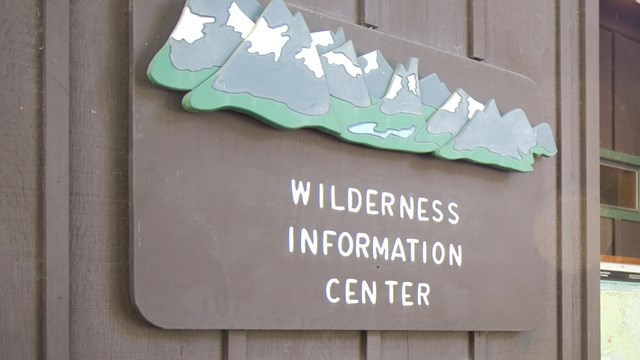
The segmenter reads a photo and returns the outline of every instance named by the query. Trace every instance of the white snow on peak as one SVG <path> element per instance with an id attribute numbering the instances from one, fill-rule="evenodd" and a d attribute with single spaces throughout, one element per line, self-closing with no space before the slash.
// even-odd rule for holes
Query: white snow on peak
<path id="1" fill-rule="evenodd" d="M 371 72 L 380 68 L 380 66 L 378 62 L 378 51 L 373 51 L 369 53 L 362 56 L 362 58 L 366 60 L 367 63 L 364 70 L 364 73 L 367 74 L 371 73 Z"/>
<path id="2" fill-rule="evenodd" d="M 456 92 L 456 93 L 452 94 L 445 104 L 440 108 L 443 110 L 451 113 L 455 113 L 457 109 L 460 105 L 462 98 L 462 96 Z"/>
<path id="3" fill-rule="evenodd" d="M 317 32 L 311 33 L 312 41 L 312 46 L 316 47 L 319 46 L 328 46 L 334 44 L 335 41 L 331 33 L 331 31 L 319 31 L 321 32 Z"/>
<path id="4" fill-rule="evenodd" d="M 228 10 L 229 16 L 226 25 L 232 27 L 234 31 L 240 33 L 242 38 L 246 39 L 254 28 L 255 24 L 237 5 L 235 2 L 232 2 L 230 7 Z"/>
<path id="5" fill-rule="evenodd" d="M 274 53 L 276 63 L 279 59 L 283 48 L 290 38 L 291 37 L 282 35 L 289 29 L 287 24 L 275 28 L 271 28 L 263 17 L 260 17 L 257 22 L 254 29 L 245 41 L 250 41 L 251 45 L 247 50 L 249 53 L 261 55 L 266 55 Z"/>
<path id="6" fill-rule="evenodd" d="M 395 99 L 398 95 L 398 94 L 403 87 L 402 83 L 403 79 L 400 75 L 395 74 L 392 80 L 386 95 L 385 98 L 391 100 Z"/>
<path id="7" fill-rule="evenodd" d="M 483 111 L 486 107 L 481 103 L 469 96 L 468 98 L 467 96 L 468 106 L 468 110 L 469 114 L 468 117 L 470 119 L 479 111 Z"/>
<path id="8" fill-rule="evenodd" d="M 324 72 L 317 49 L 317 46 L 327 46 L 334 43 L 333 37 L 330 31 L 323 31 L 321 32 L 316 32 L 311 34 L 312 40 L 310 47 L 301 49 L 295 56 L 296 59 L 303 60 L 304 65 L 313 72 L 317 79 L 324 77 Z"/>
<path id="9" fill-rule="evenodd" d="M 338 53 L 331 51 L 322 55 L 327 59 L 329 64 L 333 65 L 342 66 L 349 75 L 355 78 L 358 76 L 362 76 L 362 71 L 359 66 L 355 65 L 346 55 L 342 53 Z"/>
<path id="10" fill-rule="evenodd" d="M 419 96 L 418 81 L 417 76 L 414 74 L 412 74 L 408 76 L 408 85 L 409 89 L 414 95 Z"/>
<path id="11" fill-rule="evenodd" d="M 203 32 L 205 24 L 209 23 L 213 23 L 217 20 L 213 17 L 205 17 L 192 13 L 189 7 L 185 6 L 178 22 L 170 37 L 178 41 L 183 40 L 189 43 L 194 43 L 195 41 L 204 37 L 204 32 Z"/>

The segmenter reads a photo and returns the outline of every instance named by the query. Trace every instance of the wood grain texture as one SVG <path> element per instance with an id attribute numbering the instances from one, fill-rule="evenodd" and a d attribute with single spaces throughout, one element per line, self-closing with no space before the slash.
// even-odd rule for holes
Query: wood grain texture
<path id="1" fill-rule="evenodd" d="M 366 360 L 381 360 L 381 331 L 366 331 Z"/>
<path id="2" fill-rule="evenodd" d="M 581 337 L 581 304 L 576 306 L 581 300 L 581 281 L 580 272 L 581 260 L 578 255 L 581 247 L 582 220 L 580 215 L 582 211 L 580 199 L 581 193 L 580 148 L 582 143 L 578 108 L 579 94 L 578 83 L 580 75 L 578 66 L 579 44 L 575 38 L 576 31 L 575 24 L 578 24 L 578 4 L 558 0 L 558 10 L 559 38 L 558 45 L 559 61 L 558 74 L 559 96 L 557 100 L 559 105 L 560 129 L 560 146 L 563 150 L 560 154 L 560 223 L 561 234 L 560 255 L 561 285 L 559 317 L 560 325 L 560 339 Z M 580 343 L 559 341 L 561 359 L 583 358 Z M 569 145 L 565 149 L 564 144 Z"/>
<path id="3" fill-rule="evenodd" d="M 613 74 L 614 70 L 613 65 L 614 53 L 613 40 L 614 34 L 604 29 L 600 29 L 600 94 L 600 147 L 613 150 L 614 144 L 613 132 L 614 126 L 614 115 L 613 98 L 614 94 L 613 85 Z"/>
<path id="4" fill-rule="evenodd" d="M 532 79 L 537 84 L 542 96 L 542 107 L 543 119 L 529 119 L 533 123 L 545 121 L 551 125 L 556 135 L 556 141 L 560 142 L 560 118 L 558 112 L 558 74 L 556 70 L 559 54 L 556 13 L 558 0 L 544 0 L 532 2 L 517 2 L 501 0 L 486 0 L 486 45 L 484 62 L 522 74 Z M 560 271 L 558 267 L 559 245 L 561 236 L 557 231 L 557 206 L 561 203 L 558 188 L 558 178 L 550 176 L 544 178 L 539 186 L 547 190 L 544 195 L 547 206 L 545 212 L 535 219 L 536 227 L 541 230 L 536 236 L 537 245 L 546 265 L 542 280 L 544 285 L 543 292 L 544 311 L 536 330 L 524 333 L 487 333 L 485 342 L 486 350 L 485 359 L 518 359 L 561 358 L 558 352 L 559 331 L 558 312 L 559 304 L 557 288 L 551 284 L 558 284 Z M 557 168 L 559 159 L 565 149 L 561 149 L 558 157 L 537 163 L 535 170 Z M 542 229 L 547 229 L 549 233 L 543 234 Z"/>
<path id="5" fill-rule="evenodd" d="M 247 331 L 234 330 L 232 331 L 227 331 L 225 335 L 225 360 L 247 360 Z"/>
<path id="6" fill-rule="evenodd" d="M 640 90 L 640 74 L 637 70 L 638 57 L 640 56 L 640 42 L 626 37 L 622 35 L 616 34 L 613 41 L 614 55 L 613 63 L 614 73 L 613 72 L 614 101 L 613 105 L 614 111 L 614 150 L 620 152 L 637 156 L 640 155 L 640 141 L 637 140 L 640 136 L 640 129 L 637 125 L 640 111 L 640 102 L 637 101 L 637 95 Z"/>
<path id="7" fill-rule="evenodd" d="M 70 340 L 70 310 L 69 197 L 69 93 L 70 69 L 69 55 L 70 37 L 69 29 L 70 15 L 69 0 L 52 0 L 44 3 L 44 47 L 43 76 L 44 98 L 43 117 L 44 139 L 44 177 L 43 182 L 44 242 L 44 358 L 48 360 L 62 360 L 70 358 L 69 348 Z"/>
<path id="8" fill-rule="evenodd" d="M 379 27 L 380 19 L 384 15 L 380 13 L 381 7 L 381 0 L 361 0 L 362 25 L 367 27 L 374 28 L 374 29 Z"/>
<path id="9" fill-rule="evenodd" d="M 449 52 L 461 56 L 466 56 L 468 47 L 468 5 L 466 0 L 432 1 L 400 0 L 396 1 L 379 1 L 378 8 L 379 17 L 377 30 Z"/>
<path id="10" fill-rule="evenodd" d="M 325 0 L 321 1 L 311 0 L 291 0 L 286 2 L 312 11 L 315 11 L 335 18 L 354 23 L 358 23 L 360 18 L 360 0 Z M 267 1 L 262 1 L 263 5 L 269 2 Z"/>
<path id="11" fill-rule="evenodd" d="M 482 60 L 485 58 L 486 38 L 486 22 L 487 18 L 486 13 L 486 0 L 469 0 L 470 11 L 470 23 L 471 21 L 470 30 L 470 38 L 469 42 L 470 46 L 469 53 L 469 57 L 478 60 Z"/>
<path id="12" fill-rule="evenodd" d="M 70 128 L 71 341 L 70 354 L 72 359 L 224 359 L 223 332 L 161 331 L 142 321 L 129 304 L 127 159 L 128 153 L 128 0 L 111 0 L 98 2 L 73 2 L 71 9 L 71 60 L 72 66 Z M 581 64 L 579 58 L 593 53 L 582 46 L 594 36 L 582 37 L 582 27 L 593 26 L 593 1 L 544 0 L 523 4 L 504 0 L 487 0 L 486 62 L 528 75 L 538 84 L 543 95 L 545 120 L 560 131 L 562 149 L 559 161 L 547 159 L 540 165 L 557 167 L 559 176 L 540 185 L 550 188 L 551 214 L 535 220 L 540 228 L 559 228 L 557 235 L 539 239 L 539 248 L 549 265 L 543 279 L 546 312 L 537 329 L 526 333 L 491 333 L 486 336 L 486 358 L 525 359 L 595 357 L 597 345 L 594 319 L 584 312 L 595 311 L 591 237 L 583 237 L 594 228 L 585 225 L 585 209 L 592 209 L 595 183 L 584 179 L 594 168 L 583 159 L 592 157 L 593 132 L 583 130 L 593 125 L 593 79 L 583 80 L 595 64 Z M 42 343 L 40 264 L 42 252 L 40 151 L 43 147 L 41 136 L 40 31 L 39 2 L 3 2 L 0 29 L 5 36 L 0 44 L 4 55 L 0 72 L 9 89 L 0 100 L 5 115 L 0 134 L 0 227 L 2 300 L 0 304 L 0 359 L 39 359 Z M 380 12 L 380 30 L 466 57 L 469 41 L 467 0 L 435 1 L 403 0 Z M 247 332 L 247 359 L 363 359 L 367 353 L 362 332 L 259 332 Z M 380 359 L 439 359 L 479 357 L 467 333 L 380 332 Z M 355 23 L 358 19 L 357 1 L 304 1 L 295 4 Z M 590 99 L 587 106 L 580 105 L 584 99 Z"/>
<path id="13" fill-rule="evenodd" d="M 300 359 L 311 360 L 334 359 L 338 360 L 359 359 L 364 360 L 364 354 L 362 336 L 362 332 L 356 331 L 250 331 L 247 335 L 247 360 L 296 360 Z"/>
<path id="14" fill-rule="evenodd" d="M 71 233 L 71 272 L 72 338 L 70 350 L 72 359 L 192 359 L 212 360 L 223 359 L 222 332 L 176 332 L 162 331 L 146 323 L 136 314 L 129 301 L 128 234 L 128 76 L 129 3 L 125 0 L 111 0 L 99 2 L 74 2 L 71 11 L 72 52 L 71 109 L 70 157 L 71 207 L 70 211 Z"/>
<path id="15" fill-rule="evenodd" d="M 41 175 L 42 125 L 41 119 L 42 105 L 41 81 L 42 68 L 42 20 L 40 2 L 28 0 L 17 2 L 0 2 L 0 75 L 5 89 L 0 97 L 0 108 L 2 112 L 0 123 L 0 290 L 0 359 L 40 359 L 42 354 L 42 195 Z"/>
<path id="16" fill-rule="evenodd" d="M 584 237 L 581 254 L 584 259 L 582 281 L 584 288 L 582 296 L 585 300 L 582 310 L 582 317 L 585 321 L 581 324 L 582 344 L 582 350 L 587 359 L 600 359 L 601 344 L 600 323 L 600 250 L 598 238 L 599 234 L 600 185 L 599 168 L 600 161 L 599 136 L 599 35 L 599 0 L 583 0 L 580 7 L 581 39 L 581 87 L 580 100 L 583 135 L 585 140 L 582 150 L 584 160 L 583 187 L 584 229 Z"/>

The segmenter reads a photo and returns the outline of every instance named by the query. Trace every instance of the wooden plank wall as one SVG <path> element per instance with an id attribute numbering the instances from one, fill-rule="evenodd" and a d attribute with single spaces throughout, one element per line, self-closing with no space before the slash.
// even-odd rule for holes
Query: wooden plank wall
<path id="1" fill-rule="evenodd" d="M 42 158 L 50 148 L 46 141 L 43 105 L 43 64 L 52 59 L 43 58 L 43 5 L 40 1 L 27 0 L 0 4 L 2 57 L 0 65 L 4 88 L 0 101 L 3 112 L 0 135 L 0 274 L 0 359 L 54 359 L 56 353 L 42 348 L 51 335 L 68 341 L 68 359 L 392 359 L 599 359 L 597 264 L 599 224 L 597 220 L 597 118 L 597 2 L 593 0 L 544 0 L 523 2 L 506 0 L 370 0 L 324 1 L 298 0 L 291 3 L 457 54 L 527 75 L 537 83 L 543 96 L 544 120 L 552 124 L 561 148 L 560 157 L 542 160 L 556 165 L 558 177 L 544 180 L 557 221 L 538 226 L 557 229 L 557 236 L 540 240 L 541 252 L 547 261 L 544 276 L 544 316 L 537 329 L 524 333 L 296 331 L 165 331 L 150 326 L 136 315 L 129 301 L 128 233 L 128 43 L 129 35 L 128 0 L 80 1 L 59 0 L 46 3 L 69 5 L 69 129 L 67 145 L 69 165 L 68 176 L 69 286 L 57 287 L 69 296 L 68 333 L 44 332 L 43 316 L 54 298 L 43 290 L 46 257 L 42 247 L 49 238 L 43 227 L 45 205 L 45 166 Z"/>
<path id="2" fill-rule="evenodd" d="M 38 359 L 42 351 L 42 248 L 42 156 L 42 124 L 41 120 L 42 102 L 41 62 L 42 58 L 42 14 L 39 0 L 27 0 L 19 2 L 0 2 L 0 77 L 4 89 L 0 98 L 0 211 L 0 359 Z"/>

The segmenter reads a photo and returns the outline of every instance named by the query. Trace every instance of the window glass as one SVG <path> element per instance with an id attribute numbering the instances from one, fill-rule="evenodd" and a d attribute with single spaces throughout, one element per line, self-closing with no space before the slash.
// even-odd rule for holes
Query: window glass
<path id="1" fill-rule="evenodd" d="M 637 183 L 638 171 L 603 163 L 600 166 L 601 204 L 634 210 L 637 210 Z"/>

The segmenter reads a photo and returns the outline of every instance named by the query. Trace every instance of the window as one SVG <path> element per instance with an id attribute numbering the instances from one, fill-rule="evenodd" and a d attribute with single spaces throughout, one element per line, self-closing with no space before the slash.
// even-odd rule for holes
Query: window
<path id="1" fill-rule="evenodd" d="M 638 198 L 639 190 L 640 166 L 640 157 L 625 154 L 603 149 L 601 153 L 600 176 L 601 212 L 601 216 L 632 221 L 640 221 L 640 202 Z"/>

